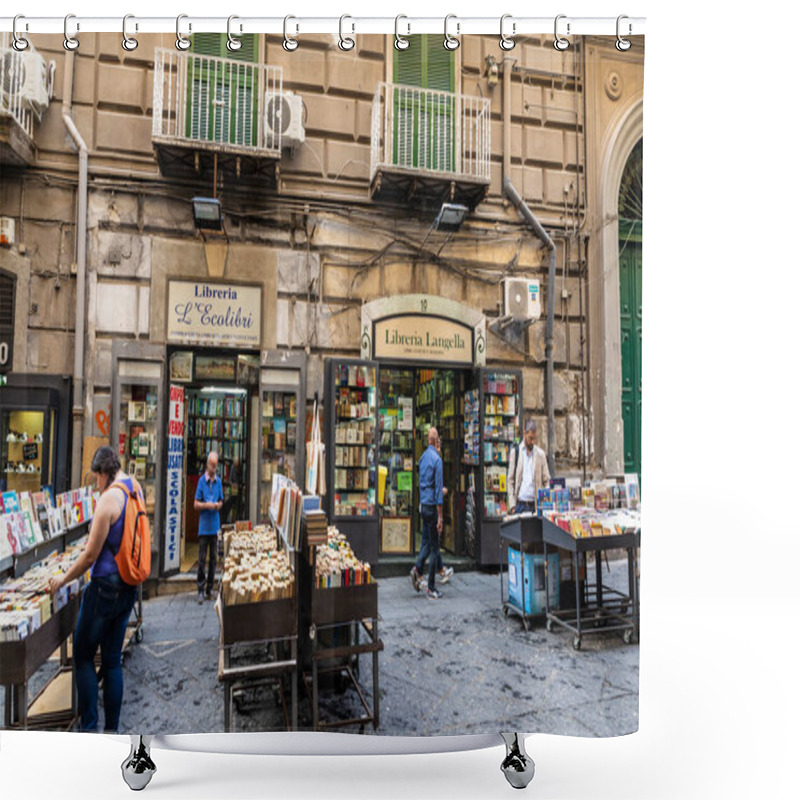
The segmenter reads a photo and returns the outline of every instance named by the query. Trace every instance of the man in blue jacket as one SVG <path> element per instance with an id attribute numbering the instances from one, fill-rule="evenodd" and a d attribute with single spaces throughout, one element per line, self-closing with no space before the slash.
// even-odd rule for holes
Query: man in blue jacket
<path id="1" fill-rule="evenodd" d="M 221 478 L 217 475 L 218 455 L 212 451 L 208 455 L 205 473 L 199 478 L 193 507 L 200 512 L 198 531 L 199 550 L 197 580 L 199 605 L 203 603 L 205 584 L 205 598 L 211 599 L 215 575 L 217 547 L 217 537 L 221 527 L 219 511 L 223 504 L 223 494 Z M 208 576 L 205 572 L 206 553 L 208 553 L 209 563 Z"/>
<path id="2" fill-rule="evenodd" d="M 442 596 L 435 586 L 435 576 L 440 559 L 439 538 L 443 528 L 443 463 L 437 447 L 439 441 L 438 430 L 432 426 L 428 433 L 428 445 L 419 462 L 420 513 L 423 527 L 422 544 L 416 563 L 411 571 L 411 580 L 415 587 L 420 581 L 426 558 L 430 558 L 427 593 L 429 599 L 438 599 Z"/>

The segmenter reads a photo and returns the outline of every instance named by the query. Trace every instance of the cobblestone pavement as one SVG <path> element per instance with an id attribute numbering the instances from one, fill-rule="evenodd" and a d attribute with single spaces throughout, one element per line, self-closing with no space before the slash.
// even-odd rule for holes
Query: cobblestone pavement
<path id="1" fill-rule="evenodd" d="M 580 652 L 573 651 L 571 634 L 565 631 L 548 633 L 540 623 L 526 633 L 519 618 L 501 614 L 499 576 L 477 571 L 458 573 L 442 589 L 444 596 L 437 602 L 414 592 L 407 577 L 379 580 L 380 635 L 386 648 L 380 655 L 380 734 L 441 734 L 482 733 L 498 729 L 586 736 L 606 736 L 630 733 L 638 728 L 639 645 L 625 645 L 617 632 L 585 637 Z M 125 690 L 120 732 L 223 732 L 223 686 L 217 681 L 218 623 L 213 603 L 198 605 L 194 592 L 153 598 L 144 603 L 144 641 L 130 646 L 124 658 Z M 235 731 L 283 730 L 283 711 L 271 686 L 246 691 L 237 701 Z M 330 683 L 321 690 L 321 719 L 333 719 L 360 714 L 357 692 Z M 627 581 L 626 561 L 611 561 L 604 573 L 604 583 L 622 589 Z M 360 681 L 368 701 L 372 696 L 371 656 L 361 656 Z M 311 728 L 310 704 L 301 682 L 298 690 L 300 727 Z M 36 677 L 39 682 L 47 676 L 43 670 Z"/>

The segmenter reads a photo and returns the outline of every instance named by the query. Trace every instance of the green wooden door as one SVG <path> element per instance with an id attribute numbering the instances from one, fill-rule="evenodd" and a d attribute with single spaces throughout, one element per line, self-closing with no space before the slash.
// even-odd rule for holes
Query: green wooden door
<path id="1" fill-rule="evenodd" d="M 400 166 L 437 171 L 455 171 L 455 115 L 454 98 L 450 95 L 442 95 L 435 92 L 455 92 L 455 53 L 442 47 L 442 37 L 425 34 L 408 36 L 409 46 L 405 51 L 394 50 L 393 74 L 395 86 L 391 100 L 394 114 L 393 137 L 393 164 Z M 416 92 L 402 87 L 414 87 L 431 90 L 431 92 Z"/>
<path id="2" fill-rule="evenodd" d="M 625 471 L 638 474 L 641 480 L 642 346 L 642 266 L 641 221 L 620 219 L 619 223 L 620 249 L 619 257 L 620 295 L 621 354 L 622 366 L 622 414 L 624 426 L 624 457 Z"/>
<path id="3" fill-rule="evenodd" d="M 190 58 L 187 74 L 187 95 L 186 136 L 191 139 L 249 146 L 257 146 L 257 116 L 258 104 L 256 96 L 258 85 L 256 68 L 247 65 L 258 63 L 258 38 L 256 34 L 241 35 L 242 47 L 237 51 L 227 51 L 227 36 L 215 33 L 196 33 L 192 37 L 191 53 L 212 58 Z"/>

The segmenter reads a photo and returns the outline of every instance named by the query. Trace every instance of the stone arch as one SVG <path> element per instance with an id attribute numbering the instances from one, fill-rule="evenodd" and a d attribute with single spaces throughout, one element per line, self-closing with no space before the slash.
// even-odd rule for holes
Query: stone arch
<path id="1" fill-rule="evenodd" d="M 630 154 L 643 135 L 643 98 L 639 93 L 620 111 L 609 126 L 603 140 L 600 176 L 599 251 L 602 267 L 602 327 L 603 335 L 602 364 L 600 377 L 603 411 L 600 428 L 602 464 L 605 474 L 622 474 L 624 470 L 624 431 L 622 417 L 621 386 L 621 337 L 620 324 L 618 199 L 621 179 Z"/>

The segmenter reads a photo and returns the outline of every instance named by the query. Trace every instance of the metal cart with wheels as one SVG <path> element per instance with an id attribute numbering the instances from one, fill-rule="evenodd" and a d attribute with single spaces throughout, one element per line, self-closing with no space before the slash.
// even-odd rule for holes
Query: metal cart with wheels
<path id="1" fill-rule="evenodd" d="M 544 614 L 530 614 L 525 611 L 525 601 L 523 597 L 518 605 L 511 596 L 511 578 L 510 571 L 512 567 L 508 562 L 506 547 L 510 547 L 519 552 L 521 573 L 518 577 L 519 585 L 525 586 L 525 562 L 524 553 L 545 553 L 542 535 L 542 519 L 530 513 L 505 518 L 501 523 L 499 536 L 500 550 L 499 568 L 502 613 L 506 618 L 510 613 L 520 617 L 526 632 L 530 630 L 531 623 L 536 619 L 541 619 Z M 503 563 L 508 565 L 508 579 L 504 581 Z"/>
<path id="2" fill-rule="evenodd" d="M 546 609 L 546 629 L 551 632 L 556 626 L 564 628 L 573 634 L 572 646 L 576 651 L 581 649 L 583 637 L 621 630 L 625 644 L 638 641 L 639 634 L 638 550 L 641 536 L 640 532 L 581 538 L 577 538 L 544 517 L 541 521 L 545 554 L 549 547 L 567 551 L 571 554 L 576 588 L 575 609 L 556 610 L 550 607 L 549 598 Z M 602 581 L 602 553 L 614 549 L 623 549 L 627 551 L 628 567 L 628 593 L 604 585 Z M 595 554 L 596 579 L 594 584 L 578 580 L 579 556 L 591 552 Z M 584 590 L 579 589 L 583 583 Z"/>

